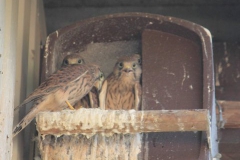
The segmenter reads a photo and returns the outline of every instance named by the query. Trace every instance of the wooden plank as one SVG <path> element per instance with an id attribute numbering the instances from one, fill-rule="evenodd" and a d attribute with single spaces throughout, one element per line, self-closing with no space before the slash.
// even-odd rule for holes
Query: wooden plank
<path id="1" fill-rule="evenodd" d="M 97 133 L 101 133 L 106 136 L 111 135 L 115 133 L 121 133 L 125 134 L 130 133 L 153 132 L 166 132 L 189 131 L 207 131 L 209 128 L 209 119 L 207 110 L 162 110 L 140 111 L 136 111 L 132 110 L 128 111 L 122 110 L 111 110 L 89 109 L 82 109 L 75 111 L 65 110 L 61 112 L 44 112 L 39 114 L 36 119 L 37 123 L 37 128 L 40 134 L 46 135 L 50 134 L 55 135 L 67 135 L 76 134 L 80 133 L 84 135 L 91 136 Z"/>
<path id="2" fill-rule="evenodd" d="M 13 119 L 14 97 L 15 74 L 17 47 L 17 27 L 18 29 L 17 21 L 18 21 L 17 17 L 18 13 L 17 14 L 18 8 L 18 1 L 10 0 L 1 0 L 0 3 L 0 104 L 0 145 L 0 160 L 8 160 L 12 159 L 12 136 L 11 138 L 12 133 Z"/>
<path id="3" fill-rule="evenodd" d="M 141 151 L 142 144 L 141 140 L 142 138 L 142 134 L 128 134 L 126 135 L 116 134 L 110 137 L 106 137 L 101 135 L 96 134 L 90 138 L 82 135 L 74 136 L 76 135 L 56 137 L 50 135 L 42 137 L 39 141 L 39 146 L 41 153 L 41 159 L 44 160 L 102 160 L 137 160 L 142 158 L 138 158 Z"/>
<path id="4" fill-rule="evenodd" d="M 17 49 L 16 60 L 17 58 L 16 65 L 16 73 L 14 95 L 15 93 L 14 105 L 15 107 L 19 105 L 26 97 L 27 95 L 26 91 L 27 85 L 27 69 L 28 65 L 27 63 L 28 55 L 29 33 L 29 25 L 30 9 L 29 11 L 30 5 L 30 0 L 22 0 L 20 4 L 19 2 L 18 9 L 18 14 L 17 19 L 18 17 L 17 38 Z M 12 159 L 16 159 L 20 160 L 27 159 L 23 157 L 23 156 L 26 151 L 22 147 L 25 141 L 24 142 L 23 135 L 23 131 L 19 136 L 13 139 L 13 155 Z M 15 112 L 14 113 L 14 126 L 18 124 L 18 123 L 25 114 L 25 108 L 23 107 L 22 109 Z"/>
<path id="5" fill-rule="evenodd" d="M 218 119 L 220 129 L 221 128 L 240 128 L 240 101 L 220 101 L 220 100 L 216 102 L 218 102 L 219 106 L 216 107 L 216 111 Z M 222 121 L 221 119 L 221 115 L 220 113 L 222 109 Z M 220 106 L 220 110 L 219 108 Z"/>

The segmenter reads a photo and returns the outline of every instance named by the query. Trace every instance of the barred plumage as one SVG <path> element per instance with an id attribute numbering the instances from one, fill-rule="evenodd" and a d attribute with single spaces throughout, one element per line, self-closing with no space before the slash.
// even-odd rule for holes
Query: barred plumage
<path id="1" fill-rule="evenodd" d="M 66 102 L 69 102 L 70 104 L 74 104 L 80 99 L 86 95 L 91 90 L 95 83 L 97 81 L 101 78 L 103 74 L 100 70 L 98 66 L 94 65 L 88 65 L 82 64 L 80 65 L 70 65 L 63 67 L 55 73 L 53 74 L 44 82 L 37 88 L 35 89 L 33 93 L 28 96 L 26 100 L 24 100 L 22 104 L 19 105 L 16 109 L 32 101 L 34 102 L 33 106 L 29 113 L 25 116 L 13 130 L 13 136 L 15 136 L 31 122 L 39 112 L 46 111 L 59 111 L 67 108 Z"/>
<path id="2" fill-rule="evenodd" d="M 102 90 L 100 94 L 101 100 L 101 108 L 109 109 L 122 110 L 127 110 L 134 109 L 138 110 L 140 106 L 141 88 L 140 82 L 141 72 L 142 74 L 141 67 L 141 62 L 140 55 L 136 54 L 134 54 L 130 56 L 125 56 L 120 58 L 115 65 L 113 71 L 107 78 L 104 82 Z"/>
<path id="3" fill-rule="evenodd" d="M 82 108 L 80 107 L 87 108 L 95 108 L 99 107 L 99 100 L 98 95 L 99 97 L 99 91 L 101 88 L 103 82 L 105 78 L 103 74 L 102 76 L 99 80 L 95 82 L 94 86 L 88 94 L 81 99 L 75 104 L 74 103 L 74 108 L 77 109 Z M 65 66 L 75 64 L 85 64 L 85 62 L 82 56 L 81 56 L 77 53 L 72 54 L 68 55 L 63 59 L 62 66 Z"/>

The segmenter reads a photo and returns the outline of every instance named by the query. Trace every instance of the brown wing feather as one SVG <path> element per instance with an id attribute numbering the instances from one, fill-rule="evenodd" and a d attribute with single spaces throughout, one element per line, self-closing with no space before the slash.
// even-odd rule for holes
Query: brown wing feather
<path id="1" fill-rule="evenodd" d="M 68 83 L 70 83 L 76 81 L 76 80 L 84 75 L 89 71 L 89 73 L 87 74 L 91 75 L 92 78 L 94 78 L 97 67 L 93 65 L 85 65 L 81 64 L 83 65 L 73 65 L 65 67 L 63 67 L 59 70 L 56 71 L 56 72 L 49 76 L 49 78 L 44 81 L 44 82 L 40 84 L 41 85 L 32 92 L 21 104 L 14 109 L 15 110 L 16 110 L 21 107 L 30 102 L 40 98 L 46 95 L 54 92 L 63 87 Z"/>
<path id="2" fill-rule="evenodd" d="M 40 99 L 37 101 L 35 101 L 34 106 L 30 111 L 20 122 L 13 130 L 13 135 L 15 136 L 28 125 L 40 111 L 52 111 L 61 110 L 58 105 L 60 105 L 63 103 L 60 99 L 61 102 L 52 100 L 56 98 L 55 96 L 63 91 L 69 91 L 70 88 L 78 88 L 73 93 L 68 95 L 67 99 L 71 102 L 70 98 L 75 103 L 90 91 L 95 82 L 100 76 L 102 74 L 98 67 L 93 65 L 73 65 L 62 68 L 52 75 L 35 90 L 20 106 L 21 106 L 33 100 Z"/>

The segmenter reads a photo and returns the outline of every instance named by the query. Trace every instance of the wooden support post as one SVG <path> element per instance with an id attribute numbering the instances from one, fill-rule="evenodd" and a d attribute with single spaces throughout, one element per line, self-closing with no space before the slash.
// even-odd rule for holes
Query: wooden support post
<path id="1" fill-rule="evenodd" d="M 41 155 L 43 159 L 128 159 L 135 160 L 139 159 L 140 154 L 142 147 L 142 134 L 138 133 L 147 132 L 155 132 L 200 131 L 205 131 L 209 134 L 209 117 L 208 110 L 150 110 L 152 111 L 119 110 L 83 109 L 85 108 L 74 111 L 70 110 L 66 110 L 59 112 L 41 112 L 36 118 L 38 132 L 44 136 L 39 136 L 39 143 Z"/>
<path id="2" fill-rule="evenodd" d="M 101 133 L 104 135 L 111 135 L 115 133 L 121 133 L 125 134 L 130 133 L 153 132 L 165 132 L 188 131 L 207 131 L 209 128 L 209 119 L 207 110 L 162 110 L 140 111 L 136 111 L 132 110 L 128 111 L 122 110 L 111 110 L 89 109 L 82 109 L 75 111 L 65 110 L 61 112 L 44 112 L 39 114 L 36 119 L 37 123 L 37 128 L 40 134 L 45 135 L 51 134 L 54 135 L 63 135 L 76 134 L 80 133 L 84 135 L 91 136 L 97 133 Z"/>
<path id="3" fill-rule="evenodd" d="M 220 128 L 240 128 L 240 101 L 220 101 L 220 100 L 216 102 L 218 102 L 219 106 L 216 106 L 216 112 L 218 117 L 219 125 Z M 222 120 L 220 119 L 221 115 L 221 110 L 222 112 Z"/>
<path id="4" fill-rule="evenodd" d="M 18 18 L 18 7 L 19 1 L 11 0 L 1 0 L 0 3 L 0 138 L 0 160 L 9 160 L 13 158 L 12 155 L 12 130 L 13 122 L 14 94 L 15 94 L 14 90 L 16 74 L 16 68 L 17 42 L 17 32 L 18 24 L 17 26 Z"/>

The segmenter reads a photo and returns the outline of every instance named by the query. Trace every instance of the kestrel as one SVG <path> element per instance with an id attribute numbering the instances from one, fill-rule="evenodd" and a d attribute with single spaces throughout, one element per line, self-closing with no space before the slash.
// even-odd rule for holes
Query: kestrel
<path id="1" fill-rule="evenodd" d="M 29 113 L 25 116 L 13 130 L 13 137 L 15 136 L 31 122 L 39 112 L 48 111 L 60 111 L 68 107 L 74 109 L 70 104 L 74 104 L 87 94 L 88 94 L 94 85 L 96 81 L 99 81 L 103 74 L 100 70 L 98 66 L 94 65 L 87 65 L 84 64 L 80 65 L 70 65 L 63 67 L 59 70 L 50 76 L 47 80 L 40 84 L 40 86 L 34 90 L 35 91 L 26 98 L 16 109 L 32 101 L 33 101 L 33 106 Z"/>
<path id="2" fill-rule="evenodd" d="M 140 55 L 136 54 L 132 54 L 134 55 L 120 57 L 114 67 L 113 71 L 107 78 L 104 82 L 101 93 L 100 94 L 100 108 L 105 109 L 124 110 L 128 110 L 133 109 L 138 110 L 140 106 L 141 89 L 140 80 L 142 71 L 141 68 L 141 60 Z"/>
<path id="3" fill-rule="evenodd" d="M 104 79 L 104 75 L 101 76 L 99 80 L 95 82 L 94 86 L 89 93 L 77 102 L 73 107 L 76 109 L 83 108 L 81 107 L 88 108 L 95 108 L 99 107 L 99 100 L 98 95 L 99 97 L 99 91 L 101 88 L 103 82 L 105 78 Z M 67 56 L 63 59 L 62 66 L 65 66 L 75 64 L 85 64 L 83 57 L 78 54 L 72 54 Z"/>
<path id="4" fill-rule="evenodd" d="M 84 108 L 98 108 L 99 106 L 99 92 L 101 88 L 101 86 L 105 78 L 104 79 L 104 75 L 102 75 L 97 82 L 96 81 L 93 87 L 90 92 L 75 104 L 74 107 L 75 109 L 79 109 L 83 107 Z"/>
<path id="5" fill-rule="evenodd" d="M 82 57 L 78 54 L 74 53 L 76 54 L 72 54 L 68 55 L 63 59 L 62 66 L 65 66 L 73 64 L 85 64 L 85 62 L 83 58 L 84 57 Z"/>

